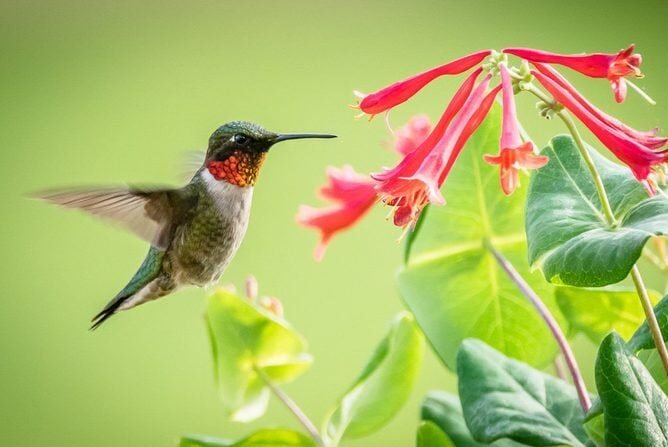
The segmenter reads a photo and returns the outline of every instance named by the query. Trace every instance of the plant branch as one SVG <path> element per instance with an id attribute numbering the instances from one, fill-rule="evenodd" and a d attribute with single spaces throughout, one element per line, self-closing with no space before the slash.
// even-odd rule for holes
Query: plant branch
<path id="1" fill-rule="evenodd" d="M 666 373 L 668 375 L 668 351 L 662 336 L 660 328 L 654 312 L 653 307 L 637 265 L 634 265 L 631 271 L 631 275 L 642 304 L 646 317 L 648 325 Z"/>
<path id="2" fill-rule="evenodd" d="M 590 172 L 599 197 L 607 223 L 613 228 L 616 224 L 616 219 L 613 212 L 601 178 L 591 156 L 586 148 L 583 140 L 574 122 L 570 116 L 564 109 L 557 113 L 557 114 L 565 124 L 575 141 L 577 147 Z"/>
<path id="3" fill-rule="evenodd" d="M 555 108 L 558 104 L 551 98 L 531 84 L 527 83 L 522 88 L 531 93 L 553 109 L 567 127 L 573 138 L 579 151 L 589 170 L 593 179 L 603 210 L 607 223 L 611 226 L 616 225 L 616 220 L 610 204 L 601 178 L 578 130 L 574 122 L 570 116 L 565 110 Z"/>
<path id="4" fill-rule="evenodd" d="M 552 314 L 540 298 L 509 261 L 487 241 L 486 246 L 502 269 L 533 306 L 545 322 L 556 341 L 563 355 L 577 392 L 580 403 L 584 412 L 587 413 L 591 407 L 591 402 L 582 376 L 571 348 L 563 332 Z"/>
<path id="5" fill-rule="evenodd" d="M 269 378 L 261 369 L 254 365 L 254 370 L 267 386 L 274 394 L 294 415 L 306 430 L 318 446 L 325 447 L 326 445 L 317 428 L 296 403 Z"/>
<path id="6" fill-rule="evenodd" d="M 609 201 L 600 175 L 570 115 L 566 111 L 562 110 L 556 113 L 563 121 L 573 137 L 594 181 L 607 223 L 611 228 L 615 227 L 617 223 Z M 654 342 L 662 361 L 666 374 L 668 374 L 668 351 L 660 330 L 654 311 L 638 267 L 635 263 L 630 273 L 643 308 Z"/>

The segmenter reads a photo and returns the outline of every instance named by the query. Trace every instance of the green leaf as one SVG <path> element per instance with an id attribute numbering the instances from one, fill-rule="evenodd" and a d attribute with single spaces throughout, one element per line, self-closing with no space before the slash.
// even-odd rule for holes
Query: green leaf
<path id="1" fill-rule="evenodd" d="M 668 234 L 668 198 L 660 194 L 652 198 L 648 197 L 644 189 L 634 178 L 627 168 L 607 160 L 594 150 L 589 151 L 604 183 L 613 212 L 619 223 L 614 229 L 606 223 L 593 181 L 571 136 L 557 136 L 542 153 L 550 157 L 550 162 L 531 177 L 527 203 L 526 230 L 529 246 L 529 262 L 535 267 L 540 267 L 548 281 L 583 287 L 599 287 L 619 282 L 625 278 L 639 257 L 646 242 L 651 236 Z"/>
<path id="2" fill-rule="evenodd" d="M 635 352 L 646 349 L 651 349 L 655 348 L 655 345 L 646 319 L 633 335 L 626 346 L 633 352 Z M 661 299 L 661 301 L 654 307 L 654 311 L 664 340 L 668 341 L 668 294 Z"/>
<path id="3" fill-rule="evenodd" d="M 625 338 L 629 338 L 644 320 L 645 316 L 642 306 L 635 291 L 631 291 L 596 289 L 586 289 L 570 287 L 558 287 L 555 292 L 557 303 L 563 314 L 570 324 L 572 331 L 584 333 L 591 341 L 598 345 L 607 334 L 614 330 L 621 334 Z M 650 292 L 650 299 L 656 303 L 660 297 L 657 292 Z"/>
<path id="4" fill-rule="evenodd" d="M 636 355 L 644 365 L 659 387 L 668 395 L 668 377 L 660 357 L 656 349 L 651 349 L 647 350 L 643 350 Z"/>
<path id="5" fill-rule="evenodd" d="M 382 427 L 401 409 L 409 396 L 421 366 L 423 351 L 423 338 L 412 317 L 408 312 L 402 312 L 392 322 L 387 334 L 377 347 L 367 364 L 352 386 L 340 399 L 326 422 L 326 436 L 336 444 L 340 439 L 366 436 Z"/>
<path id="6" fill-rule="evenodd" d="M 187 436 L 182 438 L 179 447 L 316 447 L 314 441 L 302 434 L 291 430 L 283 429 L 264 429 L 256 432 L 247 437 L 240 440 L 234 441 L 223 440 L 206 436 Z"/>
<path id="7" fill-rule="evenodd" d="M 488 445 L 480 443 L 474 440 L 470 433 L 463 416 L 460 402 L 456 396 L 442 391 L 431 391 L 427 395 L 422 405 L 422 419 L 436 424 L 453 442 L 456 447 L 482 447 Z M 524 445 L 507 439 L 502 439 L 490 444 L 496 447 L 516 447 Z"/>
<path id="8" fill-rule="evenodd" d="M 406 262 L 398 277 L 402 297 L 438 355 L 449 369 L 454 369 L 456 352 L 462 340 L 469 337 L 479 338 L 510 356 L 541 366 L 546 365 L 555 355 L 557 347 L 543 321 L 513 283 L 508 280 L 482 242 L 488 240 L 510 260 L 552 310 L 556 309 L 552 289 L 538 273 L 529 274 L 524 231 L 524 206 L 525 190 L 519 189 L 510 197 L 505 197 L 500 188 L 498 169 L 485 163 L 482 158 L 483 154 L 494 151 L 498 144 L 500 129 L 500 113 L 498 108 L 493 108 L 489 116 L 468 143 L 444 186 L 444 194 L 449 202 L 443 207 L 431 206 L 408 241 Z"/>
<path id="9" fill-rule="evenodd" d="M 604 412 L 605 438 L 608 447 L 646 446 L 659 447 L 668 447 L 668 398 L 658 386 L 640 361 L 627 351 L 623 340 L 615 333 L 611 333 L 601 344 L 597 358 L 595 371 L 596 383 Z"/>
<path id="10" fill-rule="evenodd" d="M 244 422 L 259 418 L 266 410 L 270 392 L 257 372 L 258 368 L 275 383 L 284 383 L 292 380 L 310 366 L 312 358 L 306 351 L 306 344 L 302 337 L 284 320 L 255 305 L 249 300 L 220 289 L 210 297 L 206 314 L 206 318 L 213 350 L 215 373 L 222 402 L 229 417 L 233 420 Z"/>
<path id="11" fill-rule="evenodd" d="M 592 441 L 597 447 L 607 447 L 605 441 L 605 437 L 604 416 L 602 412 L 600 412 L 585 420 L 584 425 L 585 430 Z"/>
<path id="12" fill-rule="evenodd" d="M 458 447 L 448 437 L 437 425 L 429 421 L 422 421 L 419 426 L 418 430 L 416 443 L 417 447 Z"/>
<path id="13" fill-rule="evenodd" d="M 477 441 L 489 443 L 502 438 L 507 438 L 531 446 L 583 446 L 587 437 L 582 425 L 584 416 L 574 388 L 561 380 L 536 370 L 521 362 L 507 358 L 481 341 L 469 339 L 463 342 L 457 357 L 457 371 L 459 379 L 459 392 L 465 419 L 473 436 Z"/>

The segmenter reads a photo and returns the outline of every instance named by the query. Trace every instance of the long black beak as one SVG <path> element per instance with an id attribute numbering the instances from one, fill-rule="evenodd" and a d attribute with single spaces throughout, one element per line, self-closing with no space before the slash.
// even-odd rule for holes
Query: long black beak
<path id="1" fill-rule="evenodd" d="M 278 134 L 273 140 L 273 144 L 280 142 L 288 140 L 303 139 L 311 138 L 316 139 L 325 139 L 336 138 L 336 135 L 328 134 Z"/>

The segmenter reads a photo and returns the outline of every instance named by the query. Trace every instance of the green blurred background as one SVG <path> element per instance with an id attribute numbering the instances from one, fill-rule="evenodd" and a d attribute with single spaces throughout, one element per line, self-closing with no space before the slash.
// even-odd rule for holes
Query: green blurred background
<path id="1" fill-rule="evenodd" d="M 257 275 L 262 292 L 282 298 L 288 319 L 307 337 L 316 361 L 309 373 L 285 388 L 317 422 L 357 374 L 393 315 L 402 307 L 393 281 L 402 248 L 394 241 L 401 232 L 383 220 L 385 210 L 377 209 L 354 230 L 336 239 L 321 264 L 311 261 L 316 235 L 294 225 L 294 214 L 300 203 L 315 204 L 314 189 L 323 182 L 325 166 L 350 163 L 364 173 L 393 162 L 394 156 L 380 145 L 389 139 L 381 118 L 371 123 L 351 118 L 352 89 L 367 91 L 468 52 L 486 47 L 529 46 L 566 52 L 614 51 L 634 41 L 644 56 L 647 79 L 640 81 L 660 104 L 650 108 L 632 92 L 623 107 L 615 104 L 606 82 L 572 77 L 598 103 L 635 126 L 647 128 L 666 122 L 668 102 L 665 25 L 667 2 L 379 1 L 117 1 L 113 2 L 4 0 L 0 4 L 0 186 L 2 193 L 2 294 L 0 309 L 0 437 L 4 446 L 174 446 L 182 433 L 197 433 L 236 437 L 264 424 L 297 427 L 291 415 L 273 401 L 265 418 L 249 427 L 224 421 L 215 390 L 208 341 L 202 318 L 205 292 L 192 289 L 116 317 L 94 334 L 87 331 L 89 319 L 124 285 L 144 257 L 147 245 L 128 234 L 77 213 L 59 210 L 25 198 L 27 192 L 60 185 L 127 183 L 179 183 L 183 152 L 204 147 L 211 132 L 220 124 L 233 119 L 250 119 L 278 131 L 318 131 L 338 133 L 339 140 L 288 143 L 270 154 L 256 190 L 253 215 L 245 243 L 221 281 L 241 285 L 247 274 Z M 431 388 L 455 389 L 455 379 L 428 353 L 422 376 L 410 402 L 393 422 L 376 435 L 347 445 L 412 446 L 420 399 Z M 438 115 L 457 80 L 443 79 L 391 115 L 396 126 L 418 111 Z M 561 129 L 557 124 L 539 122 L 528 98 L 520 111 L 527 127 L 539 144 Z M 578 352 L 591 384 L 592 345 L 579 339 Z"/>

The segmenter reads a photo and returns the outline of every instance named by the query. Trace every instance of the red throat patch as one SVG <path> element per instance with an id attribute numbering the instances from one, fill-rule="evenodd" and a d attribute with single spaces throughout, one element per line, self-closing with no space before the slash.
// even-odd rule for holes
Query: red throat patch
<path id="1" fill-rule="evenodd" d="M 254 185 L 256 181 L 261 167 L 264 161 L 266 154 L 265 152 L 259 153 L 249 153 L 240 151 L 236 151 L 226 159 L 222 161 L 211 161 L 207 163 L 207 169 L 217 181 L 225 181 L 231 184 L 242 187 Z"/>

